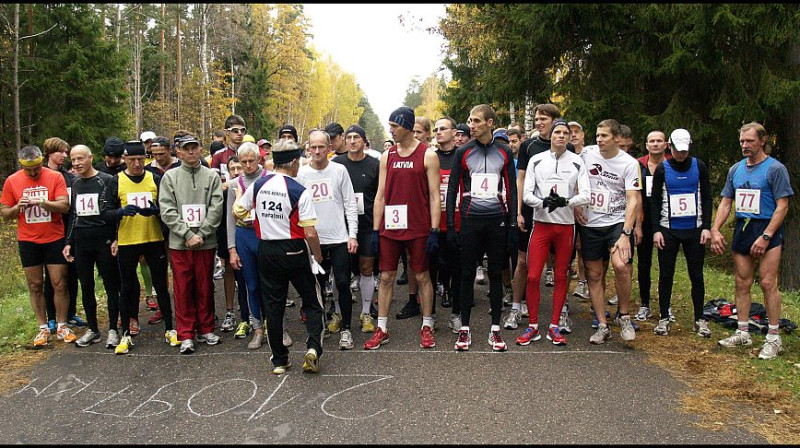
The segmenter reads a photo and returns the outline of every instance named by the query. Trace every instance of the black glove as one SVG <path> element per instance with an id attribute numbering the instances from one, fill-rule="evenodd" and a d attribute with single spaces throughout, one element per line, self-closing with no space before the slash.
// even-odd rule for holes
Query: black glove
<path id="1" fill-rule="evenodd" d="M 563 207 L 567 205 L 568 201 L 567 199 L 560 196 L 552 189 L 549 195 L 545 200 L 547 203 L 548 212 L 551 213 L 556 209 L 560 207 Z"/>
<path id="2" fill-rule="evenodd" d="M 132 204 L 129 204 L 124 207 L 119 209 L 116 211 L 117 217 L 130 216 L 135 216 L 136 214 L 141 212 L 141 208 Z"/>
<path id="3" fill-rule="evenodd" d="M 459 248 L 460 244 L 459 240 L 459 236 L 454 227 L 448 227 L 447 232 L 446 238 L 446 242 L 451 249 L 452 250 L 456 250 Z"/>
<path id="4" fill-rule="evenodd" d="M 379 248 L 379 231 L 377 230 L 373 230 L 372 233 L 370 243 L 370 251 L 372 256 L 374 257 L 378 256 Z"/>
<path id="5" fill-rule="evenodd" d="M 426 244 L 426 255 L 430 256 L 438 252 L 439 248 L 439 241 L 438 243 L 439 235 L 439 229 L 431 229 L 429 237 Z"/>
<path id="6" fill-rule="evenodd" d="M 140 212 L 141 216 L 152 216 L 157 215 L 159 214 L 159 210 L 158 206 L 154 204 L 152 200 L 149 201 L 150 206 L 146 208 L 142 208 Z"/>

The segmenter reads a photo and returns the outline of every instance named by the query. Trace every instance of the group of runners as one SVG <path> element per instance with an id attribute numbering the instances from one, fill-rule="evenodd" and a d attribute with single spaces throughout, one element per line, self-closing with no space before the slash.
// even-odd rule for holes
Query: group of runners
<path id="1" fill-rule="evenodd" d="M 743 159 L 730 168 L 715 219 L 708 168 L 691 153 L 691 135 L 686 129 L 654 130 L 647 135 L 647 155 L 637 160 L 623 149 L 624 127 L 611 118 L 596 124 L 596 145 L 584 146 L 583 125 L 565 120 L 554 104 L 539 104 L 534 110 L 535 134 L 529 138 L 519 128 L 498 129 L 494 108 L 485 104 L 473 107 L 465 124 L 445 116 L 433 122 L 404 106 L 390 113 L 389 127 L 392 138 L 382 153 L 371 149 L 364 128 L 333 123 L 308 133 L 307 149 L 300 146 L 294 126 L 283 125 L 274 148 L 247 141 L 244 118 L 233 114 L 225 121 L 224 143 L 216 143 L 210 163 L 201 158 L 202 143 L 186 131 L 178 131 L 171 142 L 148 131 L 132 142 L 109 137 L 104 146 L 104 160 L 94 166 L 91 148 L 48 138 L 44 150 L 28 145 L 17 152 L 21 169 L 6 179 L 0 198 L 0 212 L 6 220 L 17 219 L 19 251 L 39 329 L 33 346 L 48 345 L 51 335 L 82 347 L 101 342 L 94 282 L 95 266 L 107 291 L 109 322 L 106 345 L 120 355 L 130 351 L 139 328 L 140 285 L 137 270 L 141 265 L 151 324 L 164 323 L 164 341 L 186 355 L 195 351 L 195 341 L 217 345 L 213 279 L 216 258 L 224 259 L 226 314 L 220 328 L 248 341 L 250 350 L 269 343 L 274 374 L 284 374 L 291 364 L 287 347 L 293 343 L 284 326 L 290 284 L 301 298 L 300 314 L 307 333 L 303 371 L 318 372 L 325 336 L 338 333 L 340 350 L 354 349 L 354 291 L 359 291 L 361 308 L 357 320 L 368 351 L 390 342 L 389 314 L 401 258 L 409 281 L 409 301 L 396 318 L 421 315 L 420 348 L 436 346 L 438 288 L 443 307 L 452 309 L 446 326 L 456 335 L 454 350 L 465 351 L 471 347 L 476 275 L 486 256 L 491 324 L 484 334 L 493 351 L 508 350 L 501 328 L 516 331 L 525 317 L 529 323 L 514 341 L 523 347 L 546 336 L 553 344 L 564 345 L 572 327 L 567 301 L 571 267 L 577 257 L 579 281 L 574 295 L 590 299 L 594 315 L 590 343 L 602 344 L 611 337 L 605 294 L 607 268 L 613 268 L 617 308 L 614 320 L 624 341 L 635 340 L 637 323 L 650 318 L 650 278 L 652 250 L 657 249 L 659 316 L 654 333 L 668 336 L 674 317 L 670 307 L 677 255 L 683 249 L 691 282 L 695 332 L 704 338 L 712 335 L 702 311 L 705 296 L 703 270 L 707 244 L 719 255 L 728 249 L 721 230 L 734 206 L 736 222 L 731 247 L 735 270 L 738 330 L 718 343 L 725 347 L 752 345 L 748 329 L 751 284 L 757 266 L 770 324 L 759 358 L 772 359 L 782 350 L 778 327 L 781 299 L 777 281 L 789 197 L 793 195 L 786 167 L 765 152 L 767 131 L 755 122 L 738 130 Z M 79 338 L 69 327 L 68 268 L 74 264 L 88 327 Z M 539 328 L 540 282 L 544 271 L 546 286 L 553 286 L 552 311 L 547 328 Z M 634 314 L 631 292 L 634 247 L 639 246 L 639 280 L 642 304 Z M 54 291 L 55 325 L 47 323 L 44 270 Z M 332 277 L 336 293 L 326 317 L 324 287 Z M 64 160 L 69 149 L 70 172 L 49 163 L 55 159 Z M 238 288 L 239 322 L 237 326 L 234 297 Z"/>

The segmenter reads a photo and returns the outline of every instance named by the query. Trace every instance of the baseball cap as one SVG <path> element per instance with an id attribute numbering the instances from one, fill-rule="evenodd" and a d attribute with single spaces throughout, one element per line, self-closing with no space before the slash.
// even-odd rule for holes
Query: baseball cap
<path id="1" fill-rule="evenodd" d="M 334 122 L 329 124 L 324 128 L 324 130 L 331 138 L 344 133 L 344 129 L 338 122 Z"/>
<path id="2" fill-rule="evenodd" d="M 265 144 L 269 144 L 271 147 L 271 144 L 269 140 L 265 139 L 261 139 L 255 144 L 260 147 Z"/>
<path id="3" fill-rule="evenodd" d="M 504 129 L 497 129 L 493 134 L 493 138 L 496 139 L 501 139 L 505 141 L 507 143 L 509 143 L 509 139 Z"/>
<path id="4" fill-rule="evenodd" d="M 138 140 L 134 140 L 132 141 L 128 141 L 123 144 L 124 152 L 123 150 L 123 155 L 128 156 L 145 156 L 145 148 L 142 142 Z"/>
<path id="5" fill-rule="evenodd" d="M 576 121 L 570 121 L 568 124 L 569 127 L 575 126 L 579 128 L 582 132 L 583 130 L 583 128 L 581 124 Z"/>
<path id="6" fill-rule="evenodd" d="M 157 137 L 155 133 L 151 131 L 143 131 L 140 137 L 140 142 L 145 142 L 149 140 L 153 140 Z"/>
<path id="7" fill-rule="evenodd" d="M 200 145 L 200 141 L 195 137 L 191 135 L 187 135 L 182 137 L 177 141 L 177 147 L 182 148 L 188 144 L 193 143 Z"/>
<path id="8" fill-rule="evenodd" d="M 676 150 L 681 151 L 688 151 L 690 143 L 692 143 L 691 137 L 689 132 L 686 129 L 680 128 L 674 130 L 671 134 L 669 139 L 670 143 Z"/>
<path id="9" fill-rule="evenodd" d="M 469 137 L 471 133 L 470 129 L 468 125 L 464 123 L 459 123 L 456 127 L 456 133 L 463 133 L 467 135 Z"/>
<path id="10" fill-rule="evenodd" d="M 242 142 L 248 142 L 255 143 L 255 139 L 252 135 L 248 134 L 244 135 Z"/>
<path id="11" fill-rule="evenodd" d="M 298 140 L 298 136 L 296 128 L 292 125 L 290 124 L 284 124 L 279 130 L 278 134 L 279 138 L 282 134 L 286 133 L 290 133 L 293 137 L 296 142 Z"/>

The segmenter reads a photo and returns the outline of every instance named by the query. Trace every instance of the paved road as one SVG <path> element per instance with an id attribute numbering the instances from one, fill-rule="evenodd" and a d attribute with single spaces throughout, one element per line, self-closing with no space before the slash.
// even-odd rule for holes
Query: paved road
<path id="1" fill-rule="evenodd" d="M 567 346 L 555 347 L 545 338 L 526 347 L 512 345 L 518 331 L 503 331 L 511 345 L 507 353 L 493 353 L 485 340 L 489 325 L 485 287 L 476 288 L 479 301 L 473 313 L 473 346 L 469 352 L 454 352 L 455 335 L 446 328 L 445 319 L 449 312 L 441 307 L 437 346 L 430 351 L 418 348 L 420 319 L 390 320 L 391 341 L 379 350 L 367 352 L 362 349 L 366 337 L 355 322 L 355 351 L 338 351 L 338 335 L 326 338 L 321 375 L 302 374 L 302 330 L 297 307 L 288 309 L 288 328 L 294 340 L 290 373 L 279 378 L 270 374 L 268 346 L 256 351 L 246 350 L 246 341 L 234 339 L 232 333 L 223 333 L 223 343 L 212 347 L 202 344 L 194 355 L 183 356 L 162 341 L 163 327 L 145 325 L 128 356 L 116 356 L 101 343 L 82 349 L 72 346 L 59 351 L 34 369 L 31 384 L 0 397 L 0 434 L 2 443 L 157 443 L 204 444 L 221 443 L 496 444 L 569 443 L 606 444 L 647 443 L 668 444 L 767 443 L 762 437 L 739 429 L 716 433 L 693 426 L 696 416 L 679 412 L 678 396 L 688 389 L 663 370 L 648 363 L 636 344 L 622 344 L 615 326 L 613 339 L 601 347 L 588 344 L 591 332 L 588 305 L 570 297 L 575 325 Z M 405 302 L 407 288 L 398 286 L 392 316 Z M 218 313 L 224 316 L 224 300 L 217 300 Z M 549 304 L 543 303 L 541 316 L 549 316 Z M 549 302 L 550 287 L 545 289 L 542 302 Z"/>

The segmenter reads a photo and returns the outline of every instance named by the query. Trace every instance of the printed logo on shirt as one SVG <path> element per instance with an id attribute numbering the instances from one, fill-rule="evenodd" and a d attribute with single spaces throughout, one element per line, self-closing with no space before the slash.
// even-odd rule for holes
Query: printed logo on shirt
<path id="1" fill-rule="evenodd" d="M 399 169 L 413 169 L 414 165 L 413 161 L 395 161 L 392 166 L 392 168 Z"/>

